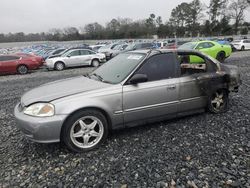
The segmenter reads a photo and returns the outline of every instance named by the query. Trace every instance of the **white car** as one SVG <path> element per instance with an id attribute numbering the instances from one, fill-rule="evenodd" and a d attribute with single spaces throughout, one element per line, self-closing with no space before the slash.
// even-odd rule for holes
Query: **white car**
<path id="1" fill-rule="evenodd" d="M 243 40 L 236 40 L 231 43 L 237 50 L 242 50 L 242 51 L 246 50 L 250 50 L 250 39 L 245 39 Z"/>
<path id="2" fill-rule="evenodd" d="M 100 53 L 101 53 L 105 54 L 106 58 L 107 59 L 111 59 L 112 54 L 112 50 L 117 46 L 120 44 L 115 43 L 111 43 L 113 44 L 110 44 L 100 48 L 98 51 Z"/>
<path id="3" fill-rule="evenodd" d="M 62 70 L 68 67 L 75 67 L 79 66 L 88 65 L 95 67 L 97 67 L 102 63 L 106 61 L 106 59 L 105 55 L 101 53 L 97 53 L 91 50 L 87 49 L 73 49 L 71 50 L 70 50 L 64 54 L 62 56 L 49 59 L 46 60 L 45 65 L 48 69 L 53 69 L 61 71 Z"/>

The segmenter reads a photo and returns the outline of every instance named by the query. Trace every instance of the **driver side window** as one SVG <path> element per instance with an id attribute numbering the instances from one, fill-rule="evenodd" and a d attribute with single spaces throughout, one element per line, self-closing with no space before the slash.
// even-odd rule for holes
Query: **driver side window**
<path id="1" fill-rule="evenodd" d="M 153 56 L 144 64 L 142 66 L 136 73 L 137 74 L 143 74 L 147 76 L 148 80 L 148 82 L 152 81 L 156 81 L 171 78 L 175 78 L 176 76 L 176 62 L 173 54 L 169 53 L 167 54 L 162 54 Z"/>

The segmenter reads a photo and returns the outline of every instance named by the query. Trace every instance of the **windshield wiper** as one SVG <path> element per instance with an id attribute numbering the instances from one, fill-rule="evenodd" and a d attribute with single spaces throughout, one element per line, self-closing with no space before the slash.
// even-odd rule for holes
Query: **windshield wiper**
<path id="1" fill-rule="evenodd" d="M 108 83 L 113 84 L 111 82 L 104 80 L 101 76 L 96 74 L 97 73 L 93 73 L 91 76 L 93 75 L 94 76 L 100 81 L 104 83 Z"/>
<path id="2" fill-rule="evenodd" d="M 103 78 L 99 75 L 98 75 L 95 73 L 94 72 L 91 76 L 93 75 L 94 76 L 97 78 L 99 79 L 97 80 L 103 81 Z"/>

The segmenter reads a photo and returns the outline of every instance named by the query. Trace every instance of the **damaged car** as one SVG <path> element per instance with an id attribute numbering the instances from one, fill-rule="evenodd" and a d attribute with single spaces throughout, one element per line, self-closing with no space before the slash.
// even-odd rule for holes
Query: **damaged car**
<path id="1" fill-rule="evenodd" d="M 106 139 L 108 134 L 113 130 L 127 127 L 131 127 L 202 112 L 207 111 L 214 113 L 224 113 L 229 107 L 229 96 L 230 92 L 237 92 L 241 82 L 239 73 L 237 67 L 225 65 L 213 58 L 199 51 L 185 50 L 139 50 L 120 54 L 109 61 L 88 75 L 61 80 L 43 85 L 29 91 L 22 96 L 20 102 L 15 108 L 14 113 L 17 121 L 17 125 L 27 138 L 38 143 L 45 143 L 62 142 L 71 150 L 75 152 L 84 152 L 99 147 Z M 190 56 L 196 56 L 204 60 L 202 64 L 193 64 L 189 62 Z"/>

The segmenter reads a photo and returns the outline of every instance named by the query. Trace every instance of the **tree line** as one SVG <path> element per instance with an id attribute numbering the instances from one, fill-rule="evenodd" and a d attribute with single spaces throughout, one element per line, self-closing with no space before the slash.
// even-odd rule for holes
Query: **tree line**
<path id="1" fill-rule="evenodd" d="M 151 13 L 148 18 L 134 21 L 129 18 L 121 18 L 113 19 L 104 26 L 96 22 L 95 23 L 91 23 L 79 28 L 71 27 L 60 29 L 55 28 L 51 29 L 47 32 L 26 34 L 22 32 L 16 33 L 0 34 L 0 42 L 12 42 L 35 41 L 62 41 L 96 39 L 107 39 L 152 38 L 153 35 L 157 35 L 159 38 L 188 37 L 194 37 L 221 36 L 237 34 L 246 35 L 250 27 L 250 23 L 245 21 L 245 14 L 250 5 L 250 0 L 211 0 L 209 5 L 202 4 L 200 0 L 194 0 L 189 3 L 184 2 L 175 7 L 171 12 L 170 20 L 163 22 L 162 17 Z"/>

